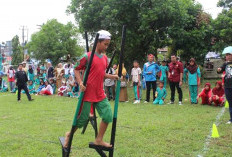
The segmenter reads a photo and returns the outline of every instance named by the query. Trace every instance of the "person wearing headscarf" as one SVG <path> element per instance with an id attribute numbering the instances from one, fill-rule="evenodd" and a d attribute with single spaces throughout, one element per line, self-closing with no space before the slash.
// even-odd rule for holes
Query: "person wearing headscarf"
<path id="1" fill-rule="evenodd" d="M 56 85 L 56 86 L 58 90 L 61 86 L 64 73 L 64 67 L 63 69 L 62 63 L 59 63 L 56 69 L 55 70 Z"/>
<path id="2" fill-rule="evenodd" d="M 146 91 L 146 99 L 144 103 L 148 103 L 150 100 L 150 93 L 151 87 L 152 85 L 153 93 L 153 102 L 155 99 L 155 94 L 157 86 L 156 83 L 156 76 L 157 74 L 160 70 L 160 68 L 157 63 L 154 62 L 154 55 L 150 54 L 148 56 L 148 62 L 144 64 L 143 69 L 143 75 L 145 78 L 147 90 Z"/>
<path id="3" fill-rule="evenodd" d="M 222 83 L 221 81 L 217 81 L 216 84 L 217 85 L 213 88 L 212 93 L 212 95 L 210 99 L 210 102 L 215 104 L 213 105 L 215 106 L 223 106 L 225 100 L 224 97 L 225 91 L 224 93 L 224 88 L 222 87 Z"/>
<path id="4" fill-rule="evenodd" d="M 196 63 L 194 58 L 191 58 L 189 62 L 189 64 L 184 70 L 184 74 L 186 75 L 187 73 L 188 77 L 189 91 L 190 96 L 191 104 L 197 104 L 198 87 L 200 84 L 200 80 L 201 74 L 200 69 Z"/>
<path id="5" fill-rule="evenodd" d="M 126 78 L 127 72 L 124 66 L 124 62 L 122 65 L 122 69 L 121 84 L 120 92 L 119 101 L 122 102 L 128 102 L 128 98 L 127 87 L 127 82 Z M 116 71 L 116 75 L 118 75 L 118 68 Z M 119 69 L 119 66 L 118 67 Z"/>
<path id="6" fill-rule="evenodd" d="M 31 64 L 30 66 L 29 64 L 29 68 L 27 72 L 28 80 L 31 80 L 34 84 L 34 79 L 35 81 L 34 77 L 35 77 L 34 71 Z"/>
<path id="7" fill-rule="evenodd" d="M 208 100 L 210 99 L 212 95 L 211 84 L 210 83 L 206 83 L 203 89 L 199 95 L 198 94 L 197 101 L 200 97 L 202 100 L 202 105 L 206 105 L 205 104 L 209 105 L 212 103 Z"/>

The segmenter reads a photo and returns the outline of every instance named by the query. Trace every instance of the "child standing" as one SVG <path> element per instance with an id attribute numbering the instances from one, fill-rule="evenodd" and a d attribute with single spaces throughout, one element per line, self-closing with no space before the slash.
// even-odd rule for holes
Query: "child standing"
<path id="1" fill-rule="evenodd" d="M 135 102 L 133 104 L 141 103 L 140 102 L 140 96 L 141 80 L 141 69 L 139 67 L 138 61 L 135 60 L 133 63 L 134 69 L 133 67 L 131 72 L 133 87 L 135 98 Z"/>
<path id="2" fill-rule="evenodd" d="M 167 95 L 167 92 L 165 88 L 164 87 L 164 82 L 160 81 L 159 86 L 156 91 L 156 98 L 153 102 L 153 104 L 157 104 L 162 105 L 164 104 L 164 101 Z"/>
<path id="3" fill-rule="evenodd" d="M 223 106 L 225 100 L 224 99 L 224 90 L 222 86 L 222 82 L 221 81 L 217 81 L 216 84 L 215 88 L 213 88 L 212 92 L 212 96 L 211 96 L 210 101 L 212 104 L 213 102 L 215 106 Z"/>
<path id="4" fill-rule="evenodd" d="M 189 91 L 191 102 L 191 104 L 195 104 L 199 103 L 197 101 L 198 91 L 198 87 L 200 84 L 200 78 L 201 76 L 200 69 L 197 65 L 194 58 L 192 58 L 190 59 L 190 63 L 184 70 L 185 75 L 187 73 L 188 73 L 188 77 Z"/>
<path id="5" fill-rule="evenodd" d="M 11 65 L 10 68 L 9 68 L 7 73 L 8 79 L 8 81 L 10 85 L 10 91 L 13 92 L 15 88 L 15 71 Z"/>
<path id="6" fill-rule="evenodd" d="M 160 67 L 161 72 L 160 81 L 161 81 L 164 83 L 164 87 L 166 90 L 167 80 L 167 74 L 169 70 L 165 60 L 163 60 Z"/>
<path id="7" fill-rule="evenodd" d="M 108 124 L 108 123 L 112 122 L 112 113 L 110 104 L 107 98 L 106 97 L 103 87 L 104 78 L 117 79 L 118 79 L 118 75 L 114 75 L 106 74 L 105 71 L 107 67 L 107 56 L 102 53 L 105 53 L 110 43 L 111 35 L 109 32 L 103 30 L 98 32 L 99 34 L 99 39 L 97 45 L 95 54 L 92 63 L 86 87 L 83 84 L 82 80 L 80 76 L 80 70 L 86 69 L 88 60 L 90 58 L 91 52 L 86 53 L 82 59 L 81 57 L 81 59 L 75 68 L 75 76 L 80 87 L 81 91 L 85 91 L 85 93 L 83 99 L 83 103 L 82 110 L 77 120 L 77 128 L 79 128 L 83 127 L 86 123 L 89 117 L 90 107 L 91 109 L 91 104 L 94 104 L 99 114 L 102 119 L 101 124 L 100 122 L 99 132 L 94 143 L 95 145 L 99 145 L 107 147 L 111 147 L 113 146 L 103 141 L 103 137 L 107 128 Z M 66 135 L 64 147 L 67 147 L 69 138 L 70 136 L 70 132 L 67 132 Z"/>

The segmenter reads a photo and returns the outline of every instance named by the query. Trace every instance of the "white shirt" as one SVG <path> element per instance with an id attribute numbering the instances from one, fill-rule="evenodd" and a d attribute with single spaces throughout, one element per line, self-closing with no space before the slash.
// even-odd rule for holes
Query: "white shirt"
<path id="1" fill-rule="evenodd" d="M 133 83 L 134 82 L 138 82 L 139 80 L 139 75 L 141 75 L 141 69 L 139 68 L 132 68 L 131 74 L 132 78 Z"/>
<path id="2" fill-rule="evenodd" d="M 53 96 L 53 89 L 51 85 L 47 85 L 47 87 L 45 87 L 46 92 L 47 91 L 51 91 L 50 92 Z"/>

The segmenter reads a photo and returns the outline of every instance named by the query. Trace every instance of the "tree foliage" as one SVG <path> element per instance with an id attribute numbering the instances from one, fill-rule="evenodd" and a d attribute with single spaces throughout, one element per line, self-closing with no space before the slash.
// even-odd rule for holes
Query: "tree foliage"
<path id="1" fill-rule="evenodd" d="M 17 65 L 23 61 L 23 53 L 22 48 L 19 41 L 19 37 L 17 35 L 13 37 L 12 42 L 12 52 L 13 50 L 12 59 L 12 65 Z"/>
<path id="2" fill-rule="evenodd" d="M 69 12 L 74 14 L 77 22 L 78 22 L 81 32 L 87 31 L 93 33 L 101 29 L 109 30 L 113 36 L 110 52 L 114 50 L 118 51 L 120 47 L 121 29 L 123 24 L 127 24 L 127 37 L 125 51 L 126 49 L 125 64 L 131 64 L 134 59 L 144 62 L 148 53 L 152 53 L 157 55 L 157 49 L 166 46 L 170 46 L 171 53 L 179 51 L 184 52 L 180 55 L 187 59 L 197 55 L 202 61 L 202 56 L 207 53 L 211 40 L 211 17 L 203 12 L 201 5 L 198 4 L 191 0 L 148 0 L 144 1 L 130 0 L 100 0 L 102 1 L 94 0 L 72 0 L 71 4 L 68 8 Z"/>
<path id="3" fill-rule="evenodd" d="M 42 26 L 40 31 L 36 33 L 31 36 L 31 40 L 28 44 L 29 51 L 32 52 L 33 57 L 34 57 L 39 60 L 43 61 L 48 58 L 54 63 L 52 64 L 56 64 L 60 62 L 60 58 L 65 56 L 70 55 L 70 57 L 74 57 L 78 56 L 82 53 L 83 49 L 79 46 L 77 44 L 77 35 L 78 31 L 76 27 L 75 28 L 73 24 L 69 23 L 65 25 L 60 23 L 55 19 L 54 19 L 47 21 L 47 23 L 43 25 Z"/>

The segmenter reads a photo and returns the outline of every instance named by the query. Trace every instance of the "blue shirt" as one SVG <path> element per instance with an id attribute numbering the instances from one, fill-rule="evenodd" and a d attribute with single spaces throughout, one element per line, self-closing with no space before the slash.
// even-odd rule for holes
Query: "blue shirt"
<path id="1" fill-rule="evenodd" d="M 187 68 L 184 69 L 184 75 L 188 72 L 188 84 L 191 85 L 197 85 L 198 83 L 198 78 L 202 77 L 201 76 L 200 70 L 199 67 L 198 67 L 196 72 L 192 74 L 188 71 L 190 70 L 187 70 Z"/>
<path id="2" fill-rule="evenodd" d="M 150 63 L 151 62 L 148 62 L 144 64 L 143 71 L 143 76 L 145 77 L 145 81 L 156 81 L 156 73 L 160 71 L 160 67 L 154 62 Z M 148 73 L 151 72 L 150 74 Z"/>

